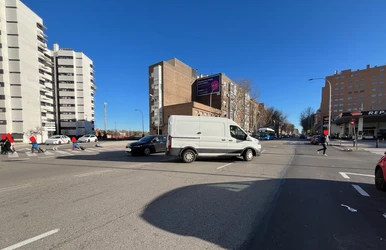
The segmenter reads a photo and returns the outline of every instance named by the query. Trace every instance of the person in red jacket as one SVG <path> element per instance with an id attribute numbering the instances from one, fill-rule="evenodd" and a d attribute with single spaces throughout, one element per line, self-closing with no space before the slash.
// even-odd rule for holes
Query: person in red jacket
<path id="1" fill-rule="evenodd" d="M 15 150 L 15 147 L 14 149 L 15 144 L 14 140 L 11 134 L 9 133 L 8 132 L 7 137 L 11 145 L 10 149 L 12 153 L 13 152 L 14 154 Z"/>
<path id="2" fill-rule="evenodd" d="M 77 139 L 74 137 L 73 136 L 71 140 L 73 144 L 72 146 L 72 150 L 74 150 L 77 145 Z"/>

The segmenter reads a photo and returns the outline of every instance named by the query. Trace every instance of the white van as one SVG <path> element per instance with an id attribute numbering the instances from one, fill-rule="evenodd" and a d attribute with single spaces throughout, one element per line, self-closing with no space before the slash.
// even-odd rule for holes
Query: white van
<path id="1" fill-rule="evenodd" d="M 242 156 L 245 161 L 251 161 L 254 157 L 261 155 L 261 144 L 258 140 L 248 135 L 238 124 L 231 120 L 226 118 L 213 117 L 193 116 L 171 115 L 168 121 L 168 133 L 166 155 L 177 156 L 187 163 L 193 162 L 198 156 L 209 157 L 226 156 L 237 157 Z"/>

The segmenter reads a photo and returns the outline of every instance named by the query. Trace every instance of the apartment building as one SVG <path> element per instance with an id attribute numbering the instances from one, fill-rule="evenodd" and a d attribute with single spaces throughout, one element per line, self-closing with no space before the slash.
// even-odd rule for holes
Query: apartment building
<path id="1" fill-rule="evenodd" d="M 73 49 L 65 48 L 60 49 L 58 44 L 54 44 L 52 52 L 51 52 L 54 64 L 55 99 L 55 104 L 56 112 L 55 116 L 57 131 L 58 134 L 62 134 L 74 136 L 78 136 L 91 133 L 94 133 L 94 110 L 95 106 L 94 101 L 94 95 L 96 88 L 94 81 L 94 69 L 93 62 L 83 52 L 75 52 Z"/>
<path id="2" fill-rule="evenodd" d="M 48 137 L 48 131 L 56 128 L 51 124 L 54 119 L 54 108 L 52 74 L 52 61 L 46 43 L 45 27 L 42 19 L 29 9 L 28 7 L 18 0 L 0 0 L 0 133 L 11 133 L 16 141 L 28 141 L 28 131 L 33 130 L 39 130 L 42 139 Z"/>
<path id="3" fill-rule="evenodd" d="M 253 122 L 251 117 L 257 117 L 259 106 L 256 102 L 251 101 L 251 97 L 238 85 L 223 73 L 211 75 L 197 75 L 197 70 L 192 68 L 175 58 L 165 61 L 153 65 L 149 66 L 149 102 L 150 134 L 167 134 L 167 120 L 170 115 L 216 116 L 221 117 L 228 117 L 234 120 L 247 130 L 252 130 L 256 125 L 256 118 Z"/>
<path id="4" fill-rule="evenodd" d="M 43 20 L 19 0 L 0 0 L 0 133 L 11 133 L 16 141 L 28 142 L 30 133 L 37 135 L 38 141 L 43 141 L 53 134 L 80 135 L 94 132 L 94 93 L 95 89 L 93 63 L 89 58 L 82 53 L 66 49 L 60 50 L 56 44 L 53 51 L 47 48 L 47 37 L 44 32 L 46 28 L 43 24 Z"/>
<path id="5" fill-rule="evenodd" d="M 343 116 L 350 114 L 354 114 L 357 118 L 362 115 L 371 114 L 385 113 L 386 107 L 386 96 L 385 73 L 386 65 L 370 67 L 369 65 L 364 69 L 358 69 L 354 71 L 350 69 L 335 72 L 334 75 L 325 77 L 331 84 L 331 98 L 332 124 L 331 133 L 351 133 L 351 127 L 343 124 L 339 124 L 338 120 Z M 386 116 L 382 116 L 378 119 L 372 118 L 367 124 L 365 119 L 358 119 L 358 127 L 360 134 L 374 134 L 381 127 L 386 127 Z M 328 122 L 329 92 L 329 85 L 326 80 L 326 84 L 322 89 L 321 113 L 325 122 L 324 128 Z M 375 122 L 381 122 L 378 126 Z"/>
<path id="6" fill-rule="evenodd" d="M 164 111 L 164 107 L 191 102 L 191 87 L 197 76 L 197 71 L 193 69 L 177 59 L 175 58 L 169 60 L 160 62 L 149 66 L 149 108 L 150 133 L 157 134 L 159 129 L 159 134 L 163 134 L 167 133 L 167 122 L 168 116 Z"/>

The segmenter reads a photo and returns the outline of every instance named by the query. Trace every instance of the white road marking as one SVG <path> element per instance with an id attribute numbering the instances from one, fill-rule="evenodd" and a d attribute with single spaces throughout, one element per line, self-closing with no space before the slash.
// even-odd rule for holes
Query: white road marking
<path id="1" fill-rule="evenodd" d="M 32 156 L 37 156 L 36 153 L 26 152 L 27 156 L 31 157 Z"/>
<path id="2" fill-rule="evenodd" d="M 0 192 L 12 191 L 15 190 L 25 188 L 30 187 L 33 185 L 31 184 L 24 184 L 22 185 L 12 186 L 10 187 L 0 188 Z"/>
<path id="3" fill-rule="evenodd" d="M 98 152 L 99 150 L 92 148 L 87 148 L 86 151 L 89 151 Z"/>
<path id="4" fill-rule="evenodd" d="M 376 177 L 373 175 L 363 174 L 357 173 L 341 172 L 338 173 L 341 174 L 344 178 L 349 179 L 351 178 L 347 175 L 365 176 L 366 177 Z"/>
<path id="5" fill-rule="evenodd" d="M 19 156 L 20 155 L 16 152 L 12 153 L 14 154 L 8 154 L 8 158 L 18 158 Z"/>
<path id="6" fill-rule="evenodd" d="M 96 171 L 82 174 L 76 175 L 73 176 L 75 177 L 85 177 L 93 175 L 103 174 L 104 173 L 110 172 L 113 170 L 99 170 L 101 171 Z"/>
<path id="7" fill-rule="evenodd" d="M 262 150 L 261 153 L 266 152 L 268 151 L 266 150 Z"/>
<path id="8" fill-rule="evenodd" d="M 363 196 L 371 197 L 370 196 L 365 190 L 364 190 L 359 186 L 357 185 L 352 184 L 353 187 Z"/>
<path id="9" fill-rule="evenodd" d="M 64 155 L 73 155 L 73 154 L 63 151 L 58 151 L 60 150 L 56 151 L 58 153 Z"/>
<path id="10" fill-rule="evenodd" d="M 341 205 L 342 207 L 346 207 L 349 211 L 353 212 L 357 212 L 357 210 L 346 205 L 342 204 Z"/>
<path id="11" fill-rule="evenodd" d="M 350 179 L 350 178 L 347 174 L 343 172 L 339 172 L 340 175 L 342 175 L 342 177 L 346 179 Z"/>
<path id="12" fill-rule="evenodd" d="M 48 156 L 53 155 L 54 155 L 54 154 L 48 151 L 45 151 L 44 154 Z"/>
<path id="13" fill-rule="evenodd" d="M 219 167 L 217 167 L 217 169 L 221 169 L 228 166 L 233 164 L 234 162 L 230 163 L 229 163 Z"/>
<path id="14" fill-rule="evenodd" d="M 52 230 L 34 237 L 18 243 L 2 249 L 3 250 L 13 250 L 21 247 L 31 243 L 39 240 L 43 238 L 47 237 L 56 233 L 59 232 L 60 229 L 55 229 L 53 230 Z"/>
<path id="15" fill-rule="evenodd" d="M 341 147 L 336 146 L 332 146 L 335 148 L 342 151 L 345 151 L 345 149 Z"/>

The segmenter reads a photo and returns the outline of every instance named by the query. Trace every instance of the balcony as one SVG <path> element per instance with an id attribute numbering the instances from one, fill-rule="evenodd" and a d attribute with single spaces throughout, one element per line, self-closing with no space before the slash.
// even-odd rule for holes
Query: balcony
<path id="1" fill-rule="evenodd" d="M 97 88 L 95 84 L 91 84 L 91 89 L 96 90 L 97 90 Z"/>
<path id="2" fill-rule="evenodd" d="M 63 96 L 71 97 L 75 97 L 75 91 L 59 91 L 59 96 L 65 97 Z"/>
<path id="3" fill-rule="evenodd" d="M 58 59 L 58 65 L 74 65 L 74 59 Z"/>

